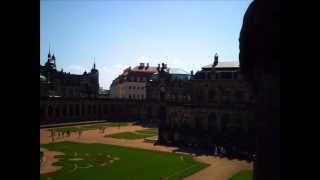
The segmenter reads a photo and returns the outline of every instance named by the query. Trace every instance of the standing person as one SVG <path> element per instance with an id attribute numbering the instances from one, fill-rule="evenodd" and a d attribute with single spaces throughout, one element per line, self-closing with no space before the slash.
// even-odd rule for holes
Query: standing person
<path id="1" fill-rule="evenodd" d="M 256 146 L 256 159 L 254 163 L 254 180 L 263 180 L 280 179 L 280 57 L 280 2 L 273 0 L 254 0 L 247 9 L 243 19 L 243 23 L 240 34 L 240 52 L 239 56 L 240 64 L 240 70 L 244 77 L 248 82 L 251 87 L 255 102 Z"/>
<path id="2" fill-rule="evenodd" d="M 51 136 L 52 144 L 54 141 L 54 131 L 55 130 L 51 129 L 50 128 Z"/>
<path id="3" fill-rule="evenodd" d="M 79 129 L 78 134 L 79 139 L 82 133 L 82 130 L 80 130 Z"/>

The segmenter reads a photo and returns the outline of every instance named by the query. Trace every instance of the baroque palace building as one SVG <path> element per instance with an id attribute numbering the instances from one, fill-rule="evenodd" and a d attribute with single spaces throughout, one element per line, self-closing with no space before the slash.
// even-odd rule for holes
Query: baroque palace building
<path id="1" fill-rule="evenodd" d="M 49 52 L 47 61 L 44 66 L 40 65 L 40 124 L 61 123 L 65 122 L 99 120 L 122 120 L 126 121 L 131 120 L 141 120 L 146 116 L 144 112 L 145 107 L 143 101 L 140 100 L 112 99 L 107 95 L 99 93 L 99 74 L 94 63 L 94 65 L 90 72 L 85 72 L 81 75 L 72 74 L 57 70 L 56 65 L 56 59 L 54 55 L 51 56 L 50 52 Z"/>
<path id="2" fill-rule="evenodd" d="M 67 73 L 62 70 L 58 72 L 56 65 L 56 58 L 53 53 L 52 57 L 49 51 L 47 62 L 42 66 L 40 63 L 40 96 L 43 97 L 51 96 L 62 97 L 97 97 L 99 92 L 99 73 L 94 64 L 90 72 L 87 73 L 86 71 L 81 75 Z"/>
<path id="3" fill-rule="evenodd" d="M 203 67 L 202 70 L 195 73 L 191 72 L 190 78 L 182 78 L 178 79 L 167 71 L 165 66 L 162 67 L 157 77 L 148 83 L 148 111 L 148 119 L 159 123 L 159 129 L 158 142 L 161 144 L 172 144 L 170 143 L 192 146 L 213 147 L 217 144 L 221 144 L 236 141 L 237 136 L 242 138 L 242 148 L 248 151 L 254 142 L 252 134 L 254 132 L 253 115 L 251 109 L 251 105 L 253 101 L 247 82 L 243 80 L 242 76 L 239 71 L 239 66 L 237 62 L 218 62 L 218 57 L 216 54 L 214 63 Z"/>
<path id="4" fill-rule="evenodd" d="M 252 110 L 253 99 L 247 83 L 239 72 L 239 64 L 235 62 L 219 62 L 216 54 L 213 64 L 205 66 L 199 71 L 194 73 L 175 68 L 168 68 L 166 64 L 159 65 L 147 75 L 142 75 L 147 67 L 141 64 L 132 70 L 128 69 L 112 83 L 124 80 L 127 90 L 134 86 L 144 87 L 141 91 L 126 91 L 126 98 L 104 98 L 95 95 L 98 84 L 98 71 L 94 66 L 90 73 L 75 76 L 71 74 L 56 71 L 54 56 L 48 56 L 48 62 L 40 68 L 40 89 L 42 93 L 40 100 L 40 124 L 95 120 L 132 121 L 136 121 L 157 124 L 159 128 L 158 143 L 210 148 L 217 147 L 222 147 L 230 152 L 235 148 L 252 153 L 254 141 L 254 127 Z M 140 98 L 133 98 L 133 93 L 140 94 Z M 71 92 L 63 91 L 72 88 Z M 87 85 L 82 86 L 85 81 Z"/>
<path id="5" fill-rule="evenodd" d="M 152 75 L 157 72 L 157 67 L 149 66 L 149 63 L 141 63 L 137 66 L 133 68 L 129 67 L 123 71 L 123 73 L 118 76 L 112 83 L 110 87 L 111 96 L 112 98 L 133 99 L 145 99 L 146 97 L 146 82 L 149 81 Z"/>

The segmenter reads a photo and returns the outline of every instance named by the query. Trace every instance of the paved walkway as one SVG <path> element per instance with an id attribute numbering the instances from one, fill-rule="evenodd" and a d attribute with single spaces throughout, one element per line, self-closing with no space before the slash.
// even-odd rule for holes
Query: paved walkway
<path id="1" fill-rule="evenodd" d="M 89 124 L 98 123 L 104 123 L 108 121 L 105 120 L 101 120 L 97 121 L 81 121 L 77 122 L 63 123 L 48 124 L 40 125 L 40 128 L 44 128 L 57 127 L 72 126 L 79 125 Z"/>

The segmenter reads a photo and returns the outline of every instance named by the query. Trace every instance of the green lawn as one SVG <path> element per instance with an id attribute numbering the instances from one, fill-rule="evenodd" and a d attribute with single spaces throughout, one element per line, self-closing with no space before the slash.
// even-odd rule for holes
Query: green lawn
<path id="1" fill-rule="evenodd" d="M 104 136 L 106 137 L 110 137 L 120 139 L 127 139 L 131 140 L 138 139 L 143 139 L 149 137 L 157 136 L 158 132 L 158 129 L 156 128 L 150 128 L 148 129 L 140 130 L 133 132 L 127 132 L 117 133 L 109 135 Z"/>
<path id="2" fill-rule="evenodd" d="M 108 128 L 109 127 L 119 127 L 128 126 L 128 123 L 126 122 L 110 122 L 106 123 L 100 123 L 89 125 L 81 125 L 77 127 L 68 127 L 56 128 L 52 128 L 57 132 L 66 132 L 68 131 L 73 132 L 77 132 L 81 130 L 81 131 L 92 130 L 98 129 L 104 127 Z M 50 129 L 47 130 L 50 131 Z"/>
<path id="3" fill-rule="evenodd" d="M 87 125 L 81 126 L 82 129 L 87 130 L 98 129 L 104 127 L 119 127 L 128 126 L 128 123 L 124 122 L 113 122 L 111 123 L 103 123 L 99 124 Z"/>
<path id="4" fill-rule="evenodd" d="M 241 171 L 230 178 L 229 180 L 252 180 L 253 178 L 253 174 L 252 170 L 245 170 Z"/>
<path id="5" fill-rule="evenodd" d="M 153 134 L 157 135 L 158 133 L 158 128 L 149 128 L 147 129 L 135 131 L 136 132 L 144 134 Z"/>
<path id="6" fill-rule="evenodd" d="M 54 143 L 42 145 L 42 147 L 52 150 L 62 152 L 65 154 L 58 156 L 59 160 L 55 165 L 64 167 L 60 170 L 55 172 L 43 174 L 39 175 L 41 180 L 92 180 L 90 179 L 99 180 L 111 179 L 122 180 L 154 180 L 163 178 L 173 180 L 181 179 L 194 173 L 208 166 L 207 165 L 193 160 L 190 155 L 184 155 L 139 149 L 121 147 L 112 145 L 100 144 L 85 144 L 69 142 L 57 142 L 59 143 Z"/>
<path id="7" fill-rule="evenodd" d="M 154 136 L 155 135 L 145 134 L 141 134 L 130 132 L 121 132 L 123 133 L 118 133 L 104 136 L 106 137 L 110 137 L 120 139 L 127 139 L 131 140 L 138 139 L 143 139 L 145 138 Z"/>

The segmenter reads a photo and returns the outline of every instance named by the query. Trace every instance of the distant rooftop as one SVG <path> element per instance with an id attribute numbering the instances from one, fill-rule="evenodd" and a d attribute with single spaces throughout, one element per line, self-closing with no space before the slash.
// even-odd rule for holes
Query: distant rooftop
<path id="1" fill-rule="evenodd" d="M 218 66 L 217 64 L 216 68 L 239 68 L 239 62 L 237 61 L 225 61 L 221 62 L 218 62 Z M 207 65 L 203 67 L 201 67 L 205 69 L 212 68 L 212 64 L 208 64 L 210 65 Z"/>
<path id="2" fill-rule="evenodd" d="M 143 72 L 152 73 L 156 73 L 157 71 L 157 67 L 153 66 L 149 66 L 149 63 L 140 63 L 139 65 L 131 69 L 130 67 L 128 68 L 132 71 L 137 72 Z"/>
<path id="3" fill-rule="evenodd" d="M 182 69 L 178 68 L 168 68 L 169 75 L 170 74 L 188 74 L 190 73 Z"/>

